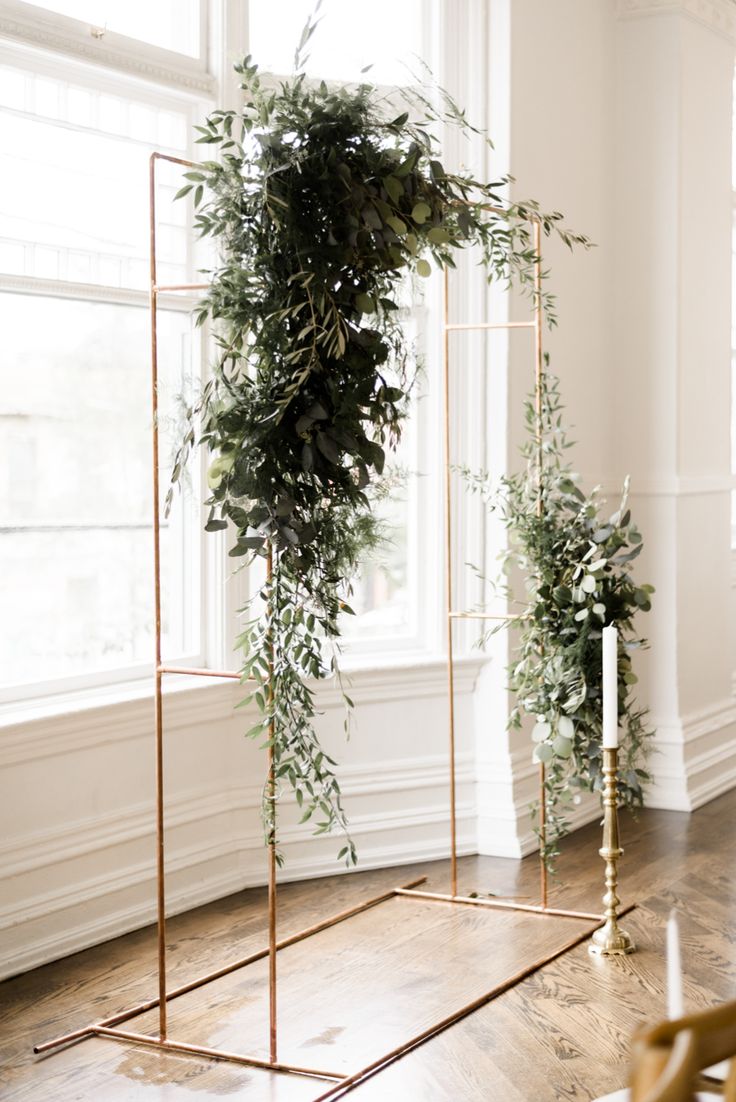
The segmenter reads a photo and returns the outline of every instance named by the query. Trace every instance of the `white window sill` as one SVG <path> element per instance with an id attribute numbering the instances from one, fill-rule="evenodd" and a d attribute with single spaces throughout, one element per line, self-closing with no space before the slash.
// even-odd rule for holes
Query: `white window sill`
<path id="1" fill-rule="evenodd" d="M 151 677 L 131 682 L 4 706 L 0 711 L 0 766 L 119 741 L 151 737 L 153 730 L 153 683 Z M 379 665 L 378 656 L 356 656 L 342 665 L 345 687 L 356 704 L 446 695 L 446 659 L 443 655 L 426 653 L 383 655 Z M 233 707 L 244 691 L 238 682 L 214 678 L 182 676 L 165 677 L 165 731 L 231 718 Z M 476 654 L 457 658 L 455 665 L 456 693 L 472 693 L 479 672 L 488 657 Z M 321 683 L 317 694 L 320 710 L 342 707 L 342 697 L 336 678 Z"/>

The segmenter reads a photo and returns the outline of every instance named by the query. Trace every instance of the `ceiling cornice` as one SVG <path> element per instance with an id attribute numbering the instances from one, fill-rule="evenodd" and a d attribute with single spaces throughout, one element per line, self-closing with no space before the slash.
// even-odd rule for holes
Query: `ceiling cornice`
<path id="1" fill-rule="evenodd" d="M 727 38 L 736 44 L 736 2 L 732 0 L 617 0 L 617 16 L 622 19 L 633 19 L 665 14 L 679 14 Z"/>

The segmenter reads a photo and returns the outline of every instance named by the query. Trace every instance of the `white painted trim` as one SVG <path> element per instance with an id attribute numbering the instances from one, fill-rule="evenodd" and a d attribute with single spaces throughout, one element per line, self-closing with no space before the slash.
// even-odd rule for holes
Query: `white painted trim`
<path id="1" fill-rule="evenodd" d="M 43 758 L 113 742 L 126 741 L 151 735 L 153 728 L 152 683 L 136 683 L 123 698 L 118 692 L 106 701 L 89 692 L 65 708 L 59 705 L 32 710 L 26 706 L 0 713 L 0 767 Z M 422 662 L 404 663 L 397 661 L 388 666 L 352 670 L 343 674 L 345 686 L 356 705 L 446 696 L 446 661 L 442 658 L 432 658 Z M 238 717 L 244 713 L 232 711 L 245 692 L 238 682 L 182 677 L 170 679 L 178 684 L 167 686 L 165 709 L 165 732 L 194 724 Z M 456 690 L 460 693 L 472 693 L 479 670 L 486 659 L 477 655 L 456 660 Z M 341 693 L 334 680 L 317 685 L 316 697 L 318 709 L 325 710 L 342 707 Z"/>
<path id="2" fill-rule="evenodd" d="M 646 497 L 683 497 L 730 493 L 736 486 L 736 481 L 732 475 L 714 474 L 676 477 L 644 478 L 632 476 L 629 498 Z M 619 482 L 608 478 L 600 482 L 602 496 L 607 499 L 620 497 L 623 483 L 623 475 Z"/>
<path id="3" fill-rule="evenodd" d="M 0 293 L 26 294 L 47 297 L 99 302 L 149 309 L 149 294 L 148 290 L 54 280 L 31 276 L 20 276 L 0 274 Z M 171 293 L 158 295 L 158 308 L 164 310 L 177 311 L 187 313 L 191 311 L 198 301 L 197 295 Z"/>
<path id="4" fill-rule="evenodd" d="M 530 742 L 503 759 L 478 762 L 476 766 L 478 835 L 481 841 L 480 852 L 517 859 L 538 851 L 538 839 L 532 828 L 529 806 L 536 798 L 539 767 L 532 760 L 532 743 Z M 570 833 L 600 817 L 601 811 L 599 795 L 583 792 L 580 804 L 573 804 L 565 809 L 565 816 L 570 824 Z M 488 813 L 484 809 L 484 792 L 500 785 L 506 786 L 513 796 L 505 805 L 496 800 Z"/>
<path id="5" fill-rule="evenodd" d="M 0 956 L 0 979 L 148 924 L 155 916 L 152 804 L 141 804 L 117 814 L 82 819 L 61 829 L 39 831 L 0 848 L 3 880 L 41 872 L 98 851 L 117 851 L 118 858 L 102 873 L 25 897 L 0 909 L 0 932 L 4 937 Z M 243 830 L 243 816 L 256 822 L 260 803 L 260 788 L 232 785 L 228 790 L 188 793 L 173 801 L 167 820 L 167 913 L 173 914 L 265 881 L 265 866 L 260 832 Z M 448 850 L 447 762 L 443 754 L 340 769 L 341 786 L 346 799 L 368 797 L 370 811 L 351 816 L 351 831 L 358 844 L 361 870 L 446 857 Z M 287 882 L 348 871 L 334 862 L 334 838 L 315 838 L 306 827 L 286 826 L 280 833 L 288 864 L 278 878 Z M 475 852 L 472 754 L 458 755 L 458 851 L 463 854 Z M 413 792 L 420 798 L 405 808 L 379 810 L 384 796 Z M 177 844 L 177 833 L 193 822 L 206 840 L 192 844 Z M 91 920 L 89 912 L 101 904 L 104 912 Z M 151 856 L 141 857 L 137 843 L 142 841 Z M 14 934 L 21 944 L 13 950 Z"/>
<path id="6" fill-rule="evenodd" d="M 732 0 L 617 0 L 617 15 L 619 19 L 632 19 L 671 14 L 680 15 L 725 37 L 730 41 L 736 42 L 736 6 Z"/>
<path id="7" fill-rule="evenodd" d="M 90 25 L 67 17 L 61 17 L 18 0 L 4 0 L 0 14 L 0 36 L 21 41 L 30 46 L 72 57 L 80 61 L 127 73 L 140 78 L 210 97 L 214 96 L 216 87 L 213 77 L 207 73 L 201 61 L 107 31 L 102 39 L 94 37 Z"/>
<path id="8" fill-rule="evenodd" d="M 692 712 L 679 719 L 652 721 L 657 733 L 653 750 L 654 782 L 646 801 L 647 807 L 690 812 L 728 791 L 736 786 L 736 701 L 731 697 L 720 702 Z M 713 740 L 718 735 L 718 744 L 714 747 L 701 745 Z"/>

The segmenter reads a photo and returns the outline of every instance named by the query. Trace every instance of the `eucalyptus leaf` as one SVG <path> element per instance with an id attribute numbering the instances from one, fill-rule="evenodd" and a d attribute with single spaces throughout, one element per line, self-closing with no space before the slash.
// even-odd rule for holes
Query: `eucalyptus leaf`
<path id="1" fill-rule="evenodd" d="M 499 592 L 518 605 L 519 598 L 504 580 L 518 570 L 524 579 L 526 607 L 518 623 L 518 645 L 507 674 L 515 700 L 509 721 L 511 728 L 521 727 L 524 715 L 533 715 L 534 760 L 544 764 L 545 815 L 544 832 L 540 828 L 538 803 L 532 806 L 546 864 L 553 869 L 560 840 L 568 828 L 566 806 L 576 792 L 601 790 L 602 684 L 601 626 L 615 619 L 619 634 L 618 694 L 621 729 L 619 791 L 622 803 L 633 811 L 641 805 L 649 775 L 644 766 L 652 735 L 645 712 L 631 695 L 637 676 L 631 668 L 629 653 L 642 648 L 646 641 L 635 635 L 634 617 L 651 607 L 652 586 L 637 583 L 630 572 L 643 543 L 625 507 L 614 512 L 608 524 L 600 521 L 604 504 L 595 489 L 587 497 L 577 488 L 578 476 L 571 470 L 558 381 L 549 371 L 546 359 L 539 395 L 531 395 L 524 410 L 528 437 L 522 448 L 523 469 L 494 483 L 486 473 L 462 470 L 469 487 L 481 495 L 509 529 L 508 551 L 502 556 Z M 589 609 L 591 594 L 598 598 Z"/>

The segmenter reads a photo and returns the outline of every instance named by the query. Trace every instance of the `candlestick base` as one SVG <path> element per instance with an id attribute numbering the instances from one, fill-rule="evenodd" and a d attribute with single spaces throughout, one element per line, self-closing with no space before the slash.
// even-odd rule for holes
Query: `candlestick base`
<path id="1" fill-rule="evenodd" d="M 618 883 L 618 866 L 623 853 L 619 840 L 617 801 L 618 748 L 614 747 L 603 747 L 602 771 L 604 780 L 603 791 L 603 845 L 598 852 L 605 862 L 605 893 L 603 897 L 605 924 L 593 934 L 589 950 L 592 955 L 609 956 L 625 955 L 635 951 L 635 946 L 630 936 L 618 926 L 617 918 L 620 901 L 617 893 Z"/>
<path id="2" fill-rule="evenodd" d="M 629 934 L 620 928 L 616 922 L 609 919 L 604 926 L 595 932 L 589 945 L 589 951 L 591 955 L 610 956 L 630 954 L 635 951 L 636 947 Z"/>

